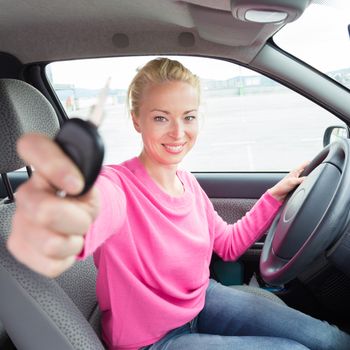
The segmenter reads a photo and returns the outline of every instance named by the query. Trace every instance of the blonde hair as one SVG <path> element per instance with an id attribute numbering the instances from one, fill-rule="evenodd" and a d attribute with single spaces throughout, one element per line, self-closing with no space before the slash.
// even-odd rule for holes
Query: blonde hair
<path id="1" fill-rule="evenodd" d="M 178 61 L 160 57 L 150 61 L 138 71 L 129 86 L 127 95 L 128 99 L 128 108 L 130 112 L 134 112 L 137 116 L 139 112 L 140 103 L 144 89 L 150 84 L 159 84 L 170 81 L 179 81 L 188 83 L 196 89 L 198 94 L 198 101 L 200 98 L 200 79 Z"/>

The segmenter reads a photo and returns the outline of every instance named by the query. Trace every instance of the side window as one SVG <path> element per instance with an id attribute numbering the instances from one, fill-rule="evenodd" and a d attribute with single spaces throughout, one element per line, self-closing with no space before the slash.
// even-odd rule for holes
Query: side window
<path id="1" fill-rule="evenodd" d="M 344 125 L 338 118 L 305 98 L 260 74 L 225 61 L 196 57 L 173 57 L 182 63 L 201 78 L 200 134 L 196 146 L 184 160 L 183 167 L 191 171 L 288 171 L 306 160 L 312 159 L 323 147 L 323 136 L 327 126 Z M 152 58 L 148 57 L 129 57 L 105 59 L 94 59 L 51 63 L 47 67 L 47 76 L 69 117 L 86 117 L 98 94 L 108 77 L 112 78 L 110 95 L 107 101 L 105 119 L 99 130 L 106 144 L 105 164 L 119 163 L 140 153 L 142 145 L 140 137 L 134 129 L 126 107 L 126 96 L 128 85 L 139 67 Z"/>

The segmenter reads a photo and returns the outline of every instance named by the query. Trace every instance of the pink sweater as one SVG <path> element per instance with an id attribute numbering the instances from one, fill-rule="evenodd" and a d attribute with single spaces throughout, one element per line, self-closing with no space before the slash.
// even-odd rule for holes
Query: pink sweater
<path id="1" fill-rule="evenodd" d="M 103 336 L 110 349 L 136 349 L 155 342 L 164 336 L 167 332 L 188 322 L 200 312 L 204 305 L 205 293 L 209 280 L 209 265 L 213 250 L 225 260 L 235 260 L 266 231 L 281 204 L 266 192 L 249 213 L 234 225 L 229 225 L 222 220 L 216 212 L 207 196 L 191 173 L 179 170 L 177 174 L 183 184 L 185 191 L 181 197 L 173 197 L 162 191 L 150 177 L 137 157 L 118 165 L 104 167 L 98 180 L 97 185 L 101 195 L 101 213 L 86 235 L 84 249 L 79 258 L 83 258 L 94 253 L 94 260 L 98 269 L 97 286 L 97 295 L 102 315 Z"/>

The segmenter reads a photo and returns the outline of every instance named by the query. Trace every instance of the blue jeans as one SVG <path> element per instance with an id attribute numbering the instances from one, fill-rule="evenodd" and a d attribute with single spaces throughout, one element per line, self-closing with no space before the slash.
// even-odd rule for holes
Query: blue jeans
<path id="1" fill-rule="evenodd" d="M 207 290 L 205 305 L 203 309 L 196 318 L 189 323 L 170 332 L 160 340 L 152 345 L 142 348 L 149 350 L 173 350 L 196 349 L 207 350 L 211 349 L 234 350 L 269 350 L 273 349 L 284 350 L 310 349 L 315 350 L 333 349 L 338 350 L 350 350 L 350 336 L 337 328 L 286 306 L 282 305 L 263 297 L 226 287 L 212 280 Z"/>

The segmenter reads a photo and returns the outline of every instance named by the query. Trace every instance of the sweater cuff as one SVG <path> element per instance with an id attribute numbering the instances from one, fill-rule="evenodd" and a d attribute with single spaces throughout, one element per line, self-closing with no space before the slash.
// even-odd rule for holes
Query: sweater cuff
<path id="1" fill-rule="evenodd" d="M 284 202 L 284 200 L 280 201 L 281 200 L 278 200 L 274 197 L 267 191 L 263 194 L 262 198 L 270 204 L 273 208 L 277 208 L 281 207 Z"/>

